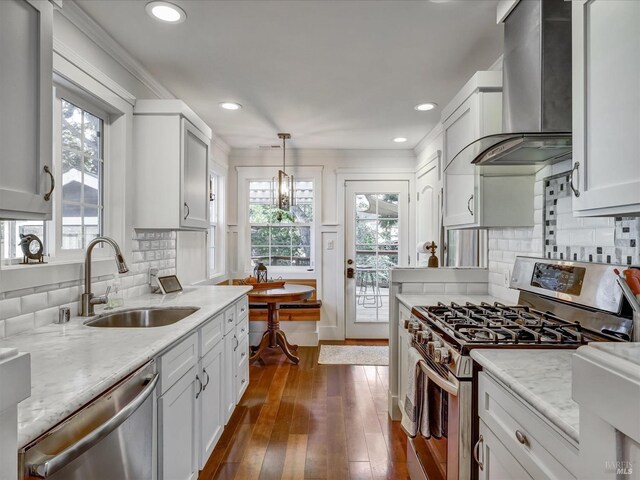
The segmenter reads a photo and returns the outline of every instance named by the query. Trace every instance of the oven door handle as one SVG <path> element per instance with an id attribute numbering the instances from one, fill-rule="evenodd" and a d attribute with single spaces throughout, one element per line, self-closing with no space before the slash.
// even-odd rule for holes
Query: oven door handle
<path id="1" fill-rule="evenodd" d="M 458 396 L 458 386 L 451 382 L 443 378 L 435 372 L 422 360 L 420 360 L 419 365 L 423 373 L 432 381 L 448 393 L 453 396 Z"/>

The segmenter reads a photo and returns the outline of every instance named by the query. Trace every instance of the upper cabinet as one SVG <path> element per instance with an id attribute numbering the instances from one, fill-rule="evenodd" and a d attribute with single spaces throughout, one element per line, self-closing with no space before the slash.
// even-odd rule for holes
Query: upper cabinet
<path id="1" fill-rule="evenodd" d="M 468 228 L 491 227 L 524 226 L 533 225 L 533 175 L 519 176 L 503 173 L 496 169 L 483 170 L 469 162 L 468 158 L 455 157 L 458 153 L 471 143 L 485 136 L 502 132 L 502 71 L 482 71 L 476 73 L 443 111 L 444 147 L 445 170 L 444 181 L 444 226 L 451 228 Z"/>
<path id="2" fill-rule="evenodd" d="M 640 2 L 620 0 L 580 0 L 572 2 L 573 94 L 573 168 L 572 181 L 574 213 L 578 216 L 623 215 L 640 213 L 640 54 Z"/>
<path id="3" fill-rule="evenodd" d="M 187 105 L 178 100 L 139 100 L 136 104 L 134 115 L 134 154 L 136 193 L 134 227 L 139 228 L 193 229 L 208 229 L 209 191 L 208 161 L 212 131 Z"/>
<path id="4" fill-rule="evenodd" d="M 52 7 L 48 0 L 1 0 L 0 5 L 0 86 L 0 103 L 3 112 L 0 117 L 0 219 L 42 220 L 51 218 L 54 181 L 52 166 Z"/>

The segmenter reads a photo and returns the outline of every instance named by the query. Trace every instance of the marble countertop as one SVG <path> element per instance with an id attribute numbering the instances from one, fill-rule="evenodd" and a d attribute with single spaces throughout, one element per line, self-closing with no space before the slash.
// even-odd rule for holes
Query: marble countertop
<path id="1" fill-rule="evenodd" d="M 18 446 L 22 447 L 64 419 L 104 391 L 160 353 L 179 339 L 193 331 L 203 322 L 226 307 L 252 289 L 246 286 L 205 286 L 201 287 L 190 287 L 182 293 L 162 296 L 153 294 L 127 299 L 122 309 L 137 307 L 188 306 L 200 307 L 197 312 L 172 325 L 152 328 L 96 328 L 83 325 L 87 317 L 73 317 L 69 323 L 62 325 L 52 324 L 0 341 L 0 348 L 15 348 L 19 351 L 31 353 L 31 371 L 32 383 L 31 396 L 18 405 Z"/>
<path id="2" fill-rule="evenodd" d="M 460 304 L 467 302 L 479 303 L 484 301 L 490 303 L 498 302 L 507 303 L 505 300 L 497 298 L 487 294 L 483 295 L 473 294 L 397 294 L 396 297 L 399 302 L 410 308 L 414 306 L 435 305 L 439 302 L 448 303 L 454 302 Z"/>
<path id="3" fill-rule="evenodd" d="M 500 381 L 519 396 L 541 415 L 576 442 L 579 442 L 579 405 L 572 400 L 572 358 L 575 350 L 511 349 L 473 349 L 470 356 L 489 373 Z"/>
<path id="4" fill-rule="evenodd" d="M 592 342 L 588 346 L 625 360 L 636 365 L 640 365 L 640 342 Z"/>

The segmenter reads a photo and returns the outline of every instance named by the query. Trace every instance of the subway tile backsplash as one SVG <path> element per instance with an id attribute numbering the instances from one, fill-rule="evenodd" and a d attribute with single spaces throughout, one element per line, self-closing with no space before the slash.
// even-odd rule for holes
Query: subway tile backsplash
<path id="1" fill-rule="evenodd" d="M 0 293 L 0 338 L 6 337 L 27 331 L 56 321 L 59 307 L 64 306 L 70 307 L 72 315 L 77 315 L 83 280 Z M 135 230 L 133 237 L 131 258 L 126 258 L 130 270 L 126 275 L 117 275 L 120 280 L 122 293 L 125 299 L 142 295 L 148 292 L 148 272 L 150 268 L 159 268 L 159 275 L 170 275 L 176 273 L 176 231 Z M 103 294 L 114 275 L 93 278 L 93 292 L 97 295 Z"/>
<path id="2" fill-rule="evenodd" d="M 513 291 L 508 290 L 508 283 L 516 256 L 532 256 L 556 259 L 629 265 L 640 265 L 640 217 L 604 217 L 574 218 L 572 210 L 572 199 L 567 172 L 551 176 L 542 175 L 537 179 L 534 190 L 536 197 L 534 203 L 536 210 L 534 215 L 535 225 L 531 228 L 506 228 L 489 230 L 489 283 L 490 293 L 503 298 L 515 300 Z"/>

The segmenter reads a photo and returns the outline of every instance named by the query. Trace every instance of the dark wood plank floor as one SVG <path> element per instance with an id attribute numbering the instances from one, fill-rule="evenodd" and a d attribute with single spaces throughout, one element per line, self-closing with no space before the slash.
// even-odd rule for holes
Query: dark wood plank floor
<path id="1" fill-rule="evenodd" d="M 408 478 L 406 462 L 406 438 L 398 422 L 390 422 L 387 412 L 388 367 L 337 365 L 317 365 L 319 347 L 299 347 L 300 365 L 294 366 L 274 351 L 266 354 L 263 361 L 254 362 L 250 369 L 250 385 L 233 415 L 199 479 L 203 480 L 224 479 L 250 480 L 255 479 L 389 479 L 400 480 Z M 381 344 L 374 341 L 365 344 Z M 324 342 L 335 344 L 346 342 Z"/>

